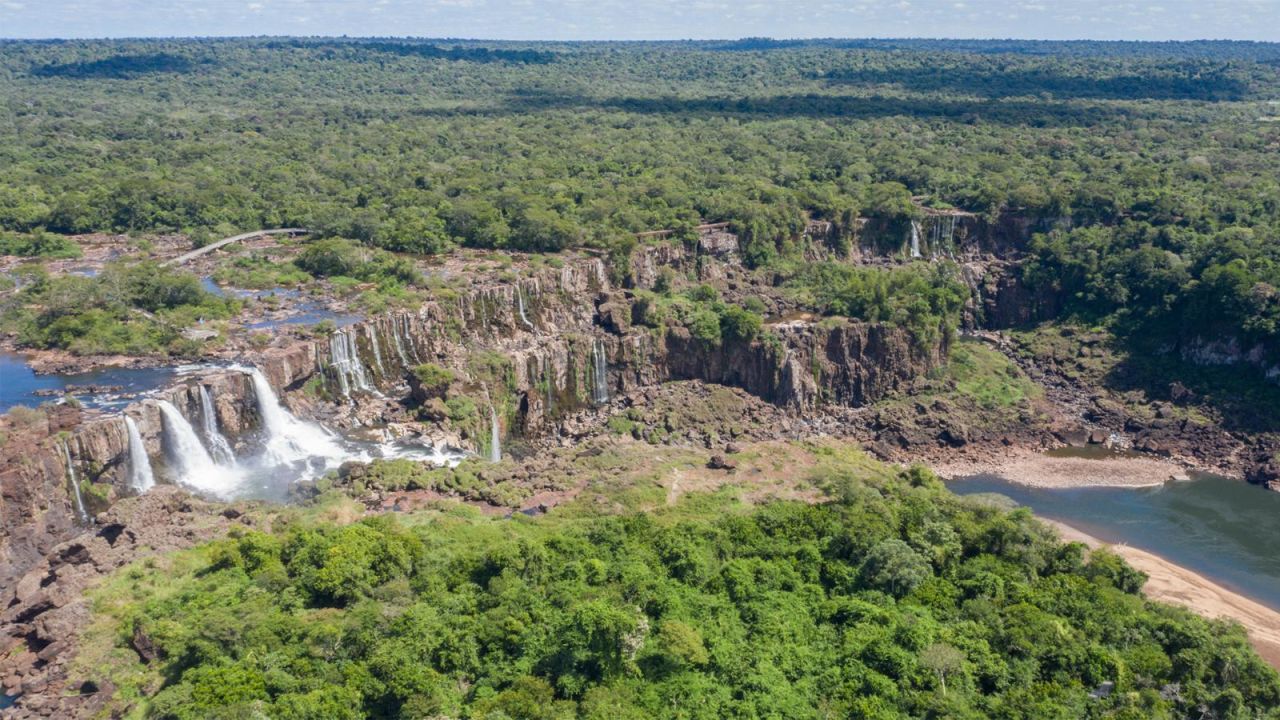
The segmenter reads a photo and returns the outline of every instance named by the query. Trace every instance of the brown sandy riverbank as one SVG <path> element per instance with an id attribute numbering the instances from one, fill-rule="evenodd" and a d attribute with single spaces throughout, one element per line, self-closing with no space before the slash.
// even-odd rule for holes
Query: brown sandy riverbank
<path id="1" fill-rule="evenodd" d="M 1091 547 L 1106 546 L 1149 577 L 1143 593 L 1152 600 L 1183 606 L 1203 616 L 1211 618 L 1228 618 L 1240 622 L 1246 630 L 1253 645 L 1263 659 L 1280 670 L 1280 613 L 1229 590 L 1200 575 L 1151 553 L 1123 544 L 1107 544 L 1075 528 L 1057 521 L 1044 520 L 1056 528 L 1064 540 L 1083 542 Z"/>
<path id="2" fill-rule="evenodd" d="M 1046 488 L 1091 487 L 1144 487 L 1161 485 L 1170 480 L 1184 480 L 1188 477 L 1184 468 L 1173 462 L 1152 457 L 1085 458 L 1049 456 L 1034 450 L 1010 449 L 1007 453 L 974 459 L 937 463 L 933 468 L 942 476 L 949 479 L 984 474 L 993 474 L 1022 485 Z"/>

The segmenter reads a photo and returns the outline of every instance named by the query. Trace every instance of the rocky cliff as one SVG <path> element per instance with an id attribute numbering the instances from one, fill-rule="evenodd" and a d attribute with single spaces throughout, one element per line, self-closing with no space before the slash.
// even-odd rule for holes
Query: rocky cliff
<path id="1" fill-rule="evenodd" d="M 632 324 L 635 292 L 612 284 L 603 260 L 587 256 L 513 280 L 474 279 L 471 287 L 440 296 L 416 310 L 389 312 L 343 328 L 326 337 L 267 350 L 243 360 L 259 368 L 289 410 L 335 427 L 379 426 L 406 421 L 405 405 L 413 405 L 407 380 L 414 368 L 427 362 L 453 371 L 479 408 L 453 437 L 481 453 L 490 438 L 489 415 L 496 416 L 501 438 L 555 434 L 566 417 L 636 390 L 671 380 L 699 380 L 738 387 L 781 407 L 808 412 L 825 405 L 856 406 L 873 402 L 941 364 L 946 355 L 946 332 L 929 344 L 896 327 L 848 321 L 793 321 L 771 325 L 763 339 L 710 344 L 698 340 L 682 327 L 649 328 Z M 0 450 L 4 485 L 3 528 L 0 533 L 0 579 L 12 578 L 56 545 L 92 525 L 93 517 L 136 489 L 131 487 L 129 438 L 121 417 L 81 417 L 71 407 L 53 410 L 43 426 L 14 434 Z M 237 448 L 253 442 L 261 421 L 252 383 L 242 370 L 211 368 L 126 408 L 159 480 L 168 478 L 165 427 L 157 400 L 169 400 L 194 426 L 201 416 L 202 389 L 211 398 L 219 429 Z M 707 235 L 700 247 L 650 246 L 635 253 L 625 286 L 651 288 L 663 267 L 706 282 L 736 274 L 736 242 L 720 233 Z"/>

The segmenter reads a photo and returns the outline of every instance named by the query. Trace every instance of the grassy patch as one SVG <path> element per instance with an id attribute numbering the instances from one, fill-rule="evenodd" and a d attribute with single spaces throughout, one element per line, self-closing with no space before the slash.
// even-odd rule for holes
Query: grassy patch
<path id="1" fill-rule="evenodd" d="M 1042 390 L 1021 372 L 1019 368 L 1000 352 L 981 343 L 962 340 L 953 348 L 946 370 L 946 376 L 954 382 L 954 393 L 970 398 L 980 407 L 986 409 L 1010 408 L 1042 395 Z"/>

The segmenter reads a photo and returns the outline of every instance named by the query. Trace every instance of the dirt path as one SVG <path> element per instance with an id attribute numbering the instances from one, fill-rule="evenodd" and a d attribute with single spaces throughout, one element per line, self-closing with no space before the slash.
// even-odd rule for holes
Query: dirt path
<path id="1" fill-rule="evenodd" d="M 1107 547 L 1127 561 L 1132 566 L 1148 575 L 1149 579 L 1144 588 L 1144 594 L 1151 599 L 1185 607 L 1205 617 L 1233 619 L 1241 623 L 1247 631 L 1253 645 L 1263 659 L 1275 668 L 1280 669 L 1280 613 L 1225 588 L 1200 575 L 1151 553 L 1123 544 L 1111 545 L 1059 521 L 1043 520 L 1057 529 L 1064 540 L 1083 542 L 1091 547 Z"/>

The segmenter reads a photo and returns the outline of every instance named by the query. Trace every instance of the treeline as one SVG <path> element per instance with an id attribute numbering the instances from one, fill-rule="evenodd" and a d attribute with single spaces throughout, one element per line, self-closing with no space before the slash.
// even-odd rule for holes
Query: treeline
<path id="1" fill-rule="evenodd" d="M 0 139 L 0 230 L 13 234 L 184 231 L 199 237 L 230 235 L 249 228 L 295 226 L 401 253 L 444 253 L 457 246 L 543 251 L 590 246 L 623 255 L 637 232 L 669 227 L 685 234 L 700 221 L 728 221 L 740 236 L 749 265 L 772 268 L 788 262 L 808 218 L 830 220 L 845 243 L 859 215 L 903 223 L 919 212 L 911 197 L 931 205 L 1072 228 L 1041 242 L 1029 278 L 1067 294 L 1071 310 L 1098 318 L 1159 317 L 1166 328 L 1198 314 L 1248 338 L 1273 339 L 1271 249 L 1280 238 L 1280 124 L 1259 121 L 1270 106 L 1233 99 L 1280 96 L 1274 45 L 1251 43 L 1129 44 L 894 41 L 744 42 L 740 52 L 723 52 L 724 43 L 560 44 L 248 39 L 0 43 Z M 23 254 L 66 253 L 55 241 L 4 241 Z M 200 82 L 165 70 L 181 56 L 196 64 Z M 67 67 L 58 77 L 34 77 L 31 67 Z"/>
<path id="2" fill-rule="evenodd" d="M 953 496 L 927 471 L 917 469 L 869 482 L 833 469 L 818 477 L 837 499 L 822 506 L 780 501 L 745 513 L 702 499 L 656 515 L 468 521 L 448 514 L 406 525 L 387 515 L 344 526 L 280 521 L 272 534 L 250 529 L 199 551 L 174 571 L 141 567 L 118 579 L 97 608 L 112 618 L 110 663 L 94 668 L 124 699 L 148 697 L 143 714 L 154 719 L 265 716 L 291 720 L 377 717 L 544 718 L 624 718 L 827 717 L 1067 718 L 1279 717 L 1280 677 L 1251 651 L 1242 629 L 1142 600 L 1143 576 L 1114 555 L 1056 542 L 1026 511 L 1008 512 Z M 146 648 L 149 666 L 128 646 Z"/>

